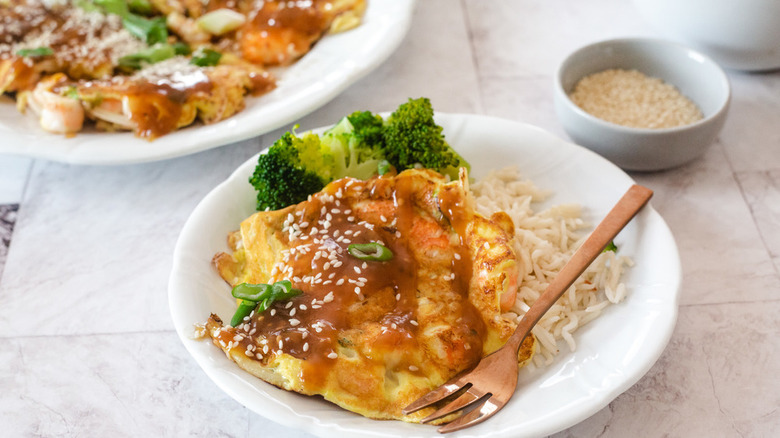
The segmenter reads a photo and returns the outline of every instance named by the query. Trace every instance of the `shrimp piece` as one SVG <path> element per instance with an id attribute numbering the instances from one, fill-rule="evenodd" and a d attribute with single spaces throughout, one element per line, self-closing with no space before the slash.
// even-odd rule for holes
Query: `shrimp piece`
<path id="1" fill-rule="evenodd" d="M 304 37 L 292 29 L 278 28 L 268 28 L 260 30 L 253 30 L 242 33 L 240 44 L 243 57 L 249 61 L 259 65 L 285 65 L 290 63 L 302 56 L 309 51 L 313 39 Z"/>
<path id="2" fill-rule="evenodd" d="M 29 96 L 28 101 L 30 107 L 39 117 L 40 124 L 43 129 L 49 132 L 61 134 L 72 134 L 78 132 L 82 129 L 85 117 L 85 111 L 79 99 L 56 94 L 53 90 L 56 85 L 62 84 L 64 76 L 57 74 L 45 79 L 38 84 Z"/>

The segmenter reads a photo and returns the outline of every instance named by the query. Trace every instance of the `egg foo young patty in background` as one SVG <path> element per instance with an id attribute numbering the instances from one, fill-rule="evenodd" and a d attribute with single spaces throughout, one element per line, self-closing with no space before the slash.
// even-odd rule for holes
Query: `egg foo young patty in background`
<path id="1" fill-rule="evenodd" d="M 92 121 L 97 129 L 106 131 L 129 130 L 139 137 L 151 140 L 198 121 L 208 124 L 224 120 L 243 110 L 247 96 L 267 93 L 276 86 L 275 78 L 265 69 L 270 66 L 289 65 L 304 55 L 327 33 L 345 31 L 359 25 L 366 6 L 365 0 L 316 0 L 304 2 L 236 0 L 14 0 L 0 2 L 0 92 L 14 97 L 21 112 L 31 110 L 38 118 L 42 129 L 53 133 L 73 135 Z"/>
<path id="2" fill-rule="evenodd" d="M 697 106 L 672 85 L 657 78 L 650 77 L 636 70 L 610 69 L 588 75 L 579 80 L 569 96 L 574 103 L 586 112 L 605 121 L 628 127 L 656 129 L 670 128 L 692 124 L 702 119 L 703 115 Z"/>
<path id="3" fill-rule="evenodd" d="M 427 412 L 404 416 L 401 409 L 420 396 L 479 361 L 482 356 L 498 349 L 513 332 L 516 323 L 502 314 L 513 306 L 517 285 L 517 259 L 510 242 L 514 228 L 511 219 L 501 213 L 487 217 L 474 212 L 465 170 L 456 182 L 428 169 L 412 169 L 363 181 L 351 178 L 336 180 L 304 202 L 276 211 L 261 211 L 242 222 L 240 230 L 228 236 L 232 254 L 218 253 L 214 259 L 219 274 L 233 286 L 243 283 L 269 284 L 288 279 L 300 295 L 274 302 L 263 312 L 255 311 L 230 328 L 213 314 L 204 327 L 205 334 L 243 369 L 276 386 L 305 394 L 318 394 L 341 407 L 371 418 L 419 421 Z M 388 250 L 379 260 L 352 251 L 352 244 L 369 244 Z M 535 339 L 530 336 L 522 348 L 521 361 L 529 360 Z"/>

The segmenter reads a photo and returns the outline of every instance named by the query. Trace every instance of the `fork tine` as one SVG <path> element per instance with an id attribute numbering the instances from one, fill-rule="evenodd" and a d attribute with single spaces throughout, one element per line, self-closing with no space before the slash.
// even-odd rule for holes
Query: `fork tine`
<path id="1" fill-rule="evenodd" d="M 455 379 L 451 380 L 453 381 L 448 382 L 433 390 L 416 400 L 404 408 L 401 412 L 405 415 L 412 413 L 438 402 L 461 390 L 465 386 Z"/>
<path id="2" fill-rule="evenodd" d="M 475 425 L 489 418 L 503 407 L 503 403 L 498 404 L 493 403 L 493 398 L 483 398 L 484 401 L 480 407 L 474 409 L 465 415 L 439 428 L 437 432 L 444 433 L 453 432 L 459 430 Z"/>
<path id="3" fill-rule="evenodd" d="M 459 396 L 443 407 L 421 420 L 421 423 L 426 423 L 454 413 L 475 403 L 491 395 L 477 391 L 473 386 L 464 393 Z"/>

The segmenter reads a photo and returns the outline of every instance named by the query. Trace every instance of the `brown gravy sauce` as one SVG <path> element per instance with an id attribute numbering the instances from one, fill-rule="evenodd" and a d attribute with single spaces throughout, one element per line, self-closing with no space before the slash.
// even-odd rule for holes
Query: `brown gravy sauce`
<path id="1" fill-rule="evenodd" d="M 254 315 L 247 323 L 238 326 L 237 334 L 248 335 L 239 341 L 241 348 L 261 352 L 267 344 L 266 352 L 280 351 L 306 361 L 301 381 L 311 389 L 320 386 L 335 362 L 330 355 L 350 341 L 341 335 L 351 330 L 362 330 L 365 322 L 381 324 L 381 333 L 370 346 L 362 345 L 361 352 L 369 360 L 381 361 L 383 352 L 412 352 L 421 349 L 417 342 L 418 327 L 416 323 L 418 268 L 410 232 L 415 214 L 415 194 L 409 179 L 378 178 L 372 186 L 364 181 L 345 179 L 332 183 L 323 190 L 336 200 L 328 203 L 327 196 L 315 195 L 311 201 L 296 206 L 292 214 L 305 210 L 299 222 L 309 222 L 309 228 L 319 219 L 322 211 L 329 215 L 331 224 L 320 246 L 342 249 L 334 259 L 340 266 L 323 269 L 322 259 L 316 260 L 316 250 L 302 254 L 290 263 L 293 270 L 293 287 L 303 290 L 303 294 L 286 302 L 275 303 L 270 310 Z M 467 299 L 472 269 L 469 249 L 462 244 L 456 247 L 461 260 L 453 259 L 451 272 L 455 274 L 457 291 L 461 298 L 462 314 L 457 322 L 478 335 L 476 343 L 485 338 L 486 328 L 478 312 Z M 348 243 L 336 236 L 348 236 L 351 243 L 382 242 L 395 254 L 391 261 L 363 261 L 347 254 Z M 391 205 L 390 209 L 383 209 L 386 221 L 376 221 L 366 218 L 375 225 L 371 230 L 362 223 L 359 202 L 366 199 L 364 190 L 372 190 L 369 198 L 373 204 Z M 448 201 L 446 196 L 438 200 L 460 235 L 464 231 L 468 220 L 463 204 Z M 306 274 L 330 280 L 312 285 L 296 278 Z M 421 365 L 404 356 L 397 367 L 408 369 L 410 365 Z M 482 349 L 481 343 L 473 346 L 470 360 L 479 359 Z M 223 330 L 220 340 L 226 343 L 234 340 Z M 365 282 L 357 294 L 355 282 L 362 278 Z M 330 293 L 333 302 L 322 303 Z M 312 307 L 313 301 L 322 306 L 315 311 Z M 374 312 L 378 302 L 382 312 Z M 276 280 L 284 279 L 284 275 L 277 275 Z M 307 244 L 310 240 L 295 243 Z"/>

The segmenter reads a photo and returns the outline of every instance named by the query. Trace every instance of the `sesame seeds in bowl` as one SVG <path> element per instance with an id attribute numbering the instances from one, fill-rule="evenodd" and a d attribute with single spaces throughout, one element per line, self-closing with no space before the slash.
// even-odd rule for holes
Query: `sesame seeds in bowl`
<path id="1" fill-rule="evenodd" d="M 565 131 L 575 142 L 596 152 L 626 170 L 653 171 L 671 168 L 690 162 L 703 154 L 714 141 L 725 120 L 730 100 L 730 88 L 726 75 L 716 63 L 704 55 L 681 45 L 661 40 L 637 38 L 610 40 L 586 46 L 576 51 L 563 61 L 555 77 L 554 96 L 556 111 Z"/>

